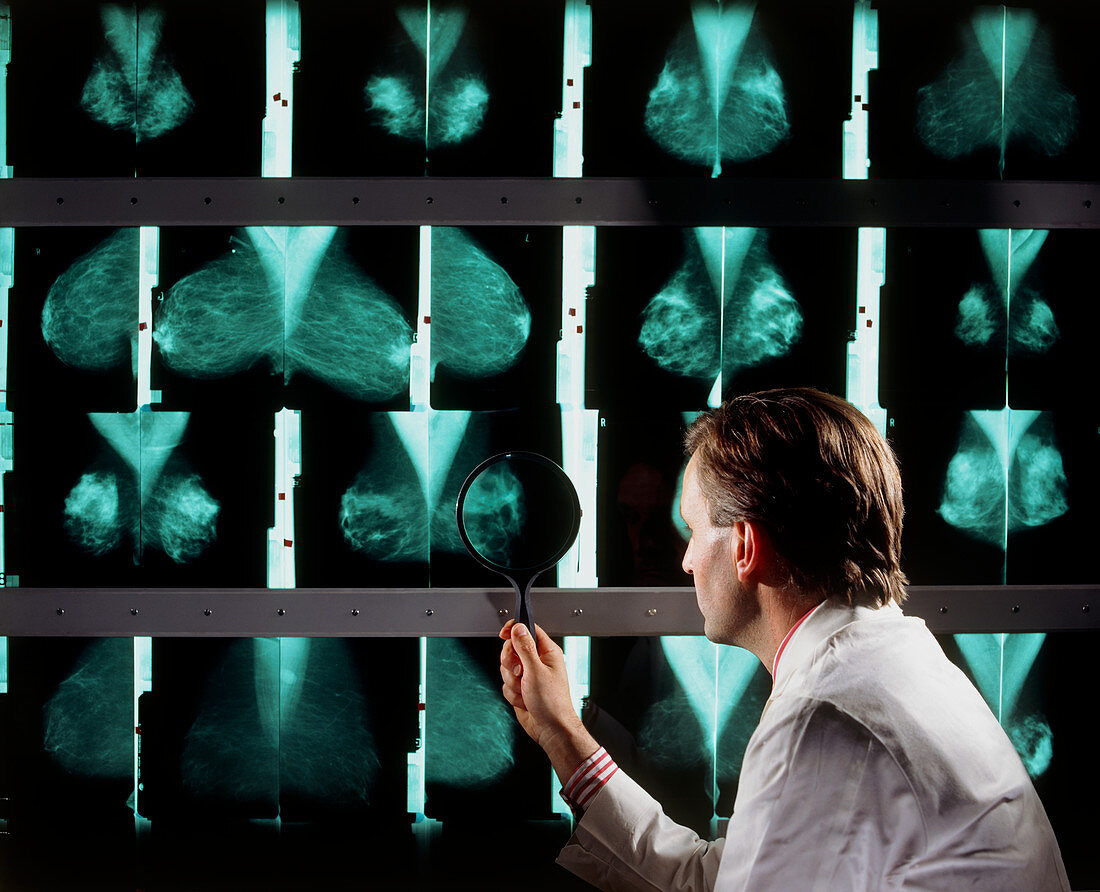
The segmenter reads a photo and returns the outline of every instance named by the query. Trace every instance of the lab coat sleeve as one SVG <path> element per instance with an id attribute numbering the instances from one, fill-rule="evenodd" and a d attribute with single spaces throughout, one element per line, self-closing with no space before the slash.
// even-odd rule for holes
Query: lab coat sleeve
<path id="1" fill-rule="evenodd" d="M 619 770 L 590 803 L 573 836 L 559 855 L 558 863 L 594 886 L 610 892 L 651 892 L 664 889 L 673 892 L 709 892 L 714 886 L 724 844 L 724 840 L 706 841 L 689 829 L 677 824 L 666 816 L 658 803 L 624 772 Z"/>

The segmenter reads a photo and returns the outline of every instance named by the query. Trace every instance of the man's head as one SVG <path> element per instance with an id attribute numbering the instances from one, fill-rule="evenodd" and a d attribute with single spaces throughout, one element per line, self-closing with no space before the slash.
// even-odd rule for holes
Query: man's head
<path id="1" fill-rule="evenodd" d="M 686 434 L 685 447 L 694 460 L 694 476 L 714 527 L 729 528 L 744 520 L 759 526 L 769 538 L 786 584 L 807 595 L 835 596 L 848 600 L 870 598 L 878 603 L 904 600 L 906 579 L 900 567 L 903 510 L 901 480 L 892 450 L 867 418 L 847 401 L 812 389 L 789 388 L 736 397 L 696 420 Z"/>

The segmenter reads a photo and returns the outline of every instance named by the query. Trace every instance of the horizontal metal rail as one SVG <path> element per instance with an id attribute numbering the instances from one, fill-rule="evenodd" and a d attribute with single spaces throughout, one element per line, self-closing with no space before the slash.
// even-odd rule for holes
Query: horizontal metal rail
<path id="1" fill-rule="evenodd" d="M 0 226 L 19 227 L 111 226 L 362 225 L 521 225 L 837 227 L 1100 228 L 1100 182 L 791 179 L 621 178 L 293 178 L 160 178 L 0 179 Z"/>
<path id="2" fill-rule="evenodd" d="M 0 590 L 0 636 L 122 637 L 474 637 L 495 635 L 514 607 L 514 592 L 501 588 L 315 589 L 91 589 L 15 588 Z M 924 618 L 931 630 L 944 633 L 1094 630 L 1100 627 L 1100 585 L 1075 586 L 910 587 L 906 613 Z M 692 588 L 536 588 L 532 596 L 535 619 L 553 635 L 592 636 L 702 635 L 703 625 Z"/>

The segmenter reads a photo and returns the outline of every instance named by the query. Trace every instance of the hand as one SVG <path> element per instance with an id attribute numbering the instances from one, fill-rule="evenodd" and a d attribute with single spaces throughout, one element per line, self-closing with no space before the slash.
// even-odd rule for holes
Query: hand
<path id="1" fill-rule="evenodd" d="M 546 751 L 560 778 L 565 783 L 582 761 L 598 749 L 598 745 L 583 726 L 572 704 L 564 655 L 560 647 L 536 624 L 534 640 L 524 625 L 509 621 L 499 633 L 504 642 L 501 654 L 501 671 L 504 697 L 513 708 L 520 725 L 528 735 Z"/>

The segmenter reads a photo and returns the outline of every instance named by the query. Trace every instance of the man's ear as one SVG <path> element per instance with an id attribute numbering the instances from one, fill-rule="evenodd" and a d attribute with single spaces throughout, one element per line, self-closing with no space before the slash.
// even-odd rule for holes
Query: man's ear
<path id="1" fill-rule="evenodd" d="M 764 529 L 754 521 L 736 521 L 730 541 L 731 559 L 739 582 L 760 582 L 769 575 L 773 562 L 773 551 L 770 538 Z"/>

